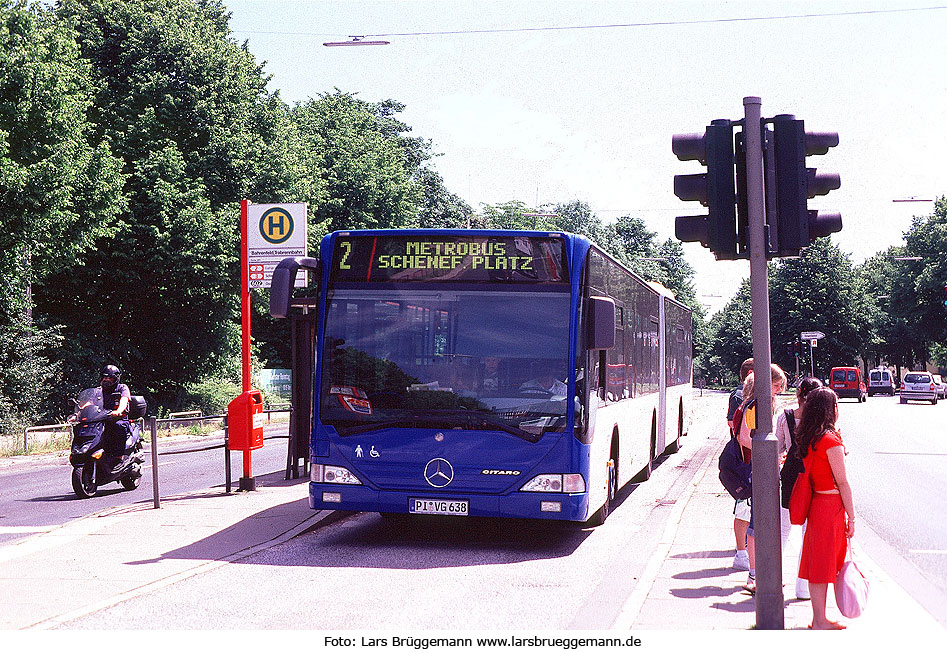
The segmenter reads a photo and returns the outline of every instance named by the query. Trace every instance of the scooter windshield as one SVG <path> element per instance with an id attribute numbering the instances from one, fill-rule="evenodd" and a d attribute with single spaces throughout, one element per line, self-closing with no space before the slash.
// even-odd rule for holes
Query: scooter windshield
<path id="1" fill-rule="evenodd" d="M 81 392 L 77 400 L 77 407 L 78 415 L 76 421 L 80 423 L 87 422 L 101 421 L 108 415 L 109 411 L 105 410 L 102 392 L 101 388 L 88 388 Z"/>

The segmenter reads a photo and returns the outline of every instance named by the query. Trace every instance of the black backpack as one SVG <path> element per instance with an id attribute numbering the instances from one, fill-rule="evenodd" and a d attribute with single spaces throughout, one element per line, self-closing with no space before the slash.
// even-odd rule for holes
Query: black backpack
<path id="1" fill-rule="evenodd" d="M 781 490 L 781 506 L 788 509 L 789 505 L 789 501 L 797 476 L 804 471 L 803 461 L 798 456 L 798 447 L 794 436 L 795 419 L 794 412 L 790 409 L 786 409 L 785 414 L 791 442 L 790 446 L 787 452 L 787 457 L 780 472 Z"/>
<path id="2" fill-rule="evenodd" d="M 752 495 L 751 474 L 751 462 L 744 460 L 742 448 L 734 435 L 725 446 L 718 461 L 719 479 L 724 487 L 735 500 L 749 499 Z M 734 432 L 738 434 L 740 430 L 741 424 L 745 410 L 743 410 L 734 424 Z M 746 410 L 754 406 L 754 400 L 747 403 Z"/>

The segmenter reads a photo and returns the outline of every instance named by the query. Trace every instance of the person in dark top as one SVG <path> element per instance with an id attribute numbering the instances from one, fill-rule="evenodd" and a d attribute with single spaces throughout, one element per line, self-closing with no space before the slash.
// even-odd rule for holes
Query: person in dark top
<path id="1" fill-rule="evenodd" d="M 120 383 L 121 371 L 114 365 L 106 365 L 102 370 L 100 376 L 100 382 L 103 400 L 103 408 L 110 411 L 110 420 L 105 423 L 105 446 L 106 452 L 112 459 L 112 469 L 118 469 L 123 463 L 126 438 L 130 434 L 131 429 L 128 417 L 129 404 L 131 396 L 127 385 Z"/>
<path id="2" fill-rule="evenodd" d="M 750 519 L 750 511 L 749 500 L 744 499 L 735 501 L 733 526 L 736 543 L 736 552 L 733 563 L 733 568 L 749 571 L 749 558 L 746 549 L 746 537 Z M 733 420 L 735 412 L 743 404 L 743 383 L 748 375 L 753 371 L 753 358 L 748 358 L 741 364 L 740 375 L 741 385 L 734 389 L 730 394 L 727 418 L 727 422 L 732 436 L 735 436 Z"/>

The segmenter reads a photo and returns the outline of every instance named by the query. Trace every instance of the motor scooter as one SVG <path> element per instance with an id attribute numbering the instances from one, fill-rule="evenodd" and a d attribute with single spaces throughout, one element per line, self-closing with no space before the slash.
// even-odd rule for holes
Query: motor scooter
<path id="1" fill-rule="evenodd" d="M 111 411 L 104 408 L 103 393 L 100 387 L 83 390 L 77 399 L 73 400 L 75 412 L 69 419 L 73 429 L 70 462 L 73 466 L 72 486 L 79 498 L 90 498 L 96 495 L 99 487 L 111 482 L 119 482 L 125 489 L 132 490 L 138 487 L 142 475 L 141 466 L 144 461 L 143 447 L 138 419 L 145 416 L 148 407 L 143 397 L 133 396 L 130 401 L 128 418 L 131 426 L 119 464 L 106 455 L 107 445 L 105 440 L 106 424 L 111 418 Z"/>

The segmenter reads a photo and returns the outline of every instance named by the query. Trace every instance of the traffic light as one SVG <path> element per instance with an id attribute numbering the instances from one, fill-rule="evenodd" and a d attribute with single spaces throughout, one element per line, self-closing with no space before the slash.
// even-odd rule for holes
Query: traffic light
<path id="1" fill-rule="evenodd" d="M 837 213 L 823 213 L 808 209 L 807 200 L 840 188 L 840 178 L 838 174 L 818 174 L 816 168 L 806 168 L 806 156 L 827 153 L 830 148 L 839 144 L 838 134 L 834 132 L 805 132 L 803 120 L 797 120 L 791 114 L 782 114 L 772 118 L 775 174 L 775 209 L 776 219 L 775 256 L 796 256 L 816 239 L 841 230 L 842 226 L 841 216 Z M 768 203 L 774 201 L 769 187 L 766 194 Z"/>
<path id="2" fill-rule="evenodd" d="M 946 283 L 943 289 L 944 293 L 944 298 L 943 303 L 947 308 L 947 285 Z"/>
<path id="3" fill-rule="evenodd" d="M 722 119 L 712 121 L 703 134 L 677 134 L 672 137 L 672 151 L 681 161 L 698 160 L 708 168 L 705 173 L 674 176 L 674 194 L 684 201 L 698 201 L 708 208 L 708 214 L 699 216 L 680 216 L 675 219 L 675 235 L 679 240 L 687 242 L 699 242 L 713 252 L 718 260 L 733 260 L 747 257 L 738 252 L 736 224 L 736 199 L 734 175 L 733 125 L 730 120 Z"/>
<path id="4" fill-rule="evenodd" d="M 798 340 L 793 343 L 793 352 L 796 357 L 801 356 L 802 352 L 802 343 Z"/>
<path id="5" fill-rule="evenodd" d="M 786 353 L 789 357 L 794 355 L 794 346 L 793 342 L 790 342 L 786 343 Z"/>

